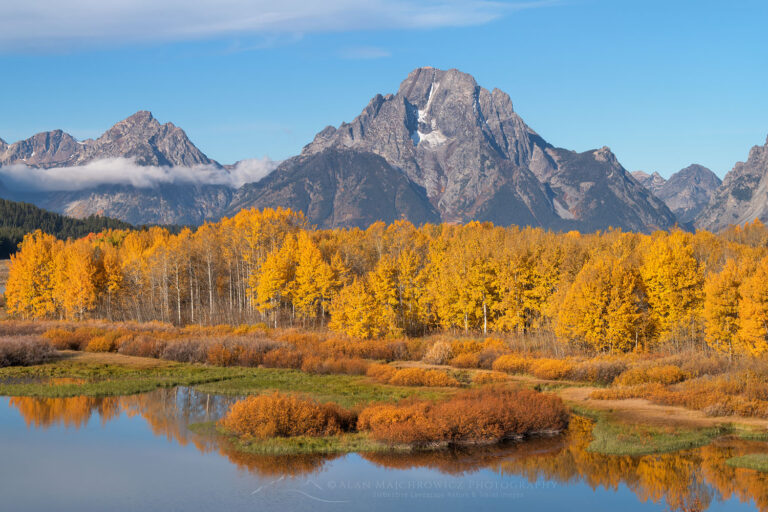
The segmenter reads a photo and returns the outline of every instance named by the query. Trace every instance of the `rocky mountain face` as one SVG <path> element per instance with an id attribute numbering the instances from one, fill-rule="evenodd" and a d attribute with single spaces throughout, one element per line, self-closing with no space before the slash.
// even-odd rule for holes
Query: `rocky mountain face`
<path id="1" fill-rule="evenodd" d="M 79 166 L 112 158 L 124 158 L 133 160 L 137 166 L 182 166 L 187 167 L 204 166 L 208 169 L 220 169 L 220 164 L 210 159 L 190 141 L 184 131 L 171 123 L 161 124 L 149 112 L 140 111 L 115 125 L 97 139 L 90 139 L 80 142 L 61 130 L 39 133 L 25 140 L 10 144 L 0 144 L 0 165 L 22 164 L 31 167 L 45 169 Z M 200 224 L 208 220 L 217 220 L 226 209 L 234 192 L 230 187 L 222 185 L 200 185 L 192 183 L 169 183 L 145 188 L 123 185 L 101 185 L 74 191 L 35 192 L 25 191 L 11 191 L 0 186 L 0 196 L 10 199 L 27 201 L 55 212 L 75 217 L 86 217 L 93 214 L 107 216 L 137 224 L 153 223 L 170 224 Z"/>
<path id="2" fill-rule="evenodd" d="M 741 224 L 757 219 L 768 223 L 768 138 L 764 146 L 755 146 L 751 149 L 746 162 L 738 162 L 726 176 L 718 190 L 714 193 L 709 203 L 696 220 L 695 227 L 716 231 L 720 230 L 732 224 Z"/>
<path id="3" fill-rule="evenodd" d="M 553 147 L 529 127 L 515 111 L 508 95 L 497 89 L 490 91 L 479 86 L 471 76 L 456 70 L 444 71 L 432 68 L 420 68 L 408 75 L 396 94 L 376 95 L 357 118 L 336 128 L 326 127 L 302 152 L 303 157 L 341 150 L 378 155 L 423 190 L 442 220 L 447 222 L 490 221 L 500 224 L 534 225 L 558 229 L 594 230 L 613 226 L 642 231 L 668 227 L 676 222 L 674 216 L 663 203 L 636 182 L 618 162 L 608 148 L 579 153 Z M 274 172 L 288 176 L 295 172 L 290 160 Z M 360 168 L 355 171 L 363 175 L 367 170 Z"/>
<path id="4" fill-rule="evenodd" d="M 661 176 L 657 171 L 650 174 L 643 171 L 633 171 L 631 174 L 638 182 L 651 192 L 655 194 L 661 189 L 666 182 L 666 179 Z"/>
<path id="5" fill-rule="evenodd" d="M 48 193 L 32 201 L 37 205 L 72 217 L 84 218 L 94 214 L 122 220 L 135 225 L 151 224 L 199 225 L 209 221 L 218 220 L 229 204 L 235 191 L 228 186 L 184 184 L 173 184 L 160 184 L 151 188 L 142 188 L 123 185 L 105 185 L 80 191 Z"/>
<path id="6" fill-rule="evenodd" d="M 70 135 L 61 130 L 39 133 L 25 140 L 8 145 L 0 145 L 0 165 L 19 163 L 35 167 L 46 168 L 82 165 L 97 160 L 120 157 L 133 159 L 140 165 L 172 166 L 219 165 L 204 154 L 189 140 L 184 131 L 171 123 L 161 124 L 148 111 L 140 111 L 124 120 L 119 122 L 97 139 L 90 139 L 80 142 Z"/>
<path id="7" fill-rule="evenodd" d="M 229 207 L 229 214 L 234 214 L 242 208 L 251 207 L 261 208 L 281 206 L 303 211 L 312 223 L 322 228 L 345 226 L 365 227 L 379 220 L 390 223 L 401 218 L 408 219 L 417 224 L 440 222 L 440 216 L 427 198 L 423 189 L 412 182 L 398 169 L 392 166 L 383 158 L 375 154 L 341 149 L 331 149 L 321 152 L 297 156 L 286 161 L 275 171 L 259 182 L 246 185 L 237 191 Z"/>
<path id="8" fill-rule="evenodd" d="M 682 223 L 690 223 L 695 221 L 707 205 L 715 192 L 721 184 L 722 180 L 709 169 L 697 164 L 693 164 L 672 175 L 655 195 L 665 202 Z"/>
<path id="9" fill-rule="evenodd" d="M 720 178 L 708 168 L 697 164 L 693 164 L 675 173 L 667 180 L 655 172 L 650 175 L 641 171 L 636 171 L 632 173 L 637 180 L 657 197 L 663 201 L 676 216 L 682 225 L 687 225 L 693 223 L 708 204 L 711 198 L 722 182 Z"/>
<path id="10" fill-rule="evenodd" d="M 322 227 L 365 226 L 378 220 L 408 219 L 415 223 L 489 221 L 502 225 L 529 225 L 555 229 L 591 231 L 612 226 L 640 232 L 671 227 L 677 220 L 665 204 L 630 176 L 607 147 L 580 153 L 552 146 L 528 126 L 516 112 L 506 92 L 484 89 L 469 75 L 458 71 L 420 68 L 407 75 L 396 94 L 376 95 L 357 118 L 336 128 L 324 128 L 299 155 L 287 160 L 265 178 L 236 190 L 224 185 L 174 185 L 140 188 L 122 185 L 103 185 L 73 192 L 40 193 L 32 199 L 40 206 L 71 215 L 103 214 L 138 223 L 172 223 L 195 224 L 249 207 L 283 206 L 305 211 L 311 222 Z M 158 123 L 149 112 L 138 112 L 94 140 L 79 141 L 61 131 L 46 132 L 13 144 L 0 144 L 0 165 L 21 164 L 36 168 L 72 167 L 114 157 L 129 158 L 144 166 L 226 169 L 200 152 L 177 126 Z"/>

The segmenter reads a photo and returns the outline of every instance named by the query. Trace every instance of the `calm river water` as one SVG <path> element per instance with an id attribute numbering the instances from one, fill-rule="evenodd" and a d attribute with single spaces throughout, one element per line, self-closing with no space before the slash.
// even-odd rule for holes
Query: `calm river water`
<path id="1" fill-rule="evenodd" d="M 344 510 L 442 510 L 525 510 L 548 511 L 579 510 L 631 511 L 636 510 L 768 510 L 768 475 L 728 466 L 725 462 L 731 456 L 768 450 L 767 444 L 724 439 L 704 448 L 672 454 L 637 457 L 611 457 L 588 453 L 589 424 L 577 418 L 566 435 L 500 447 L 406 455 L 348 455 L 329 457 L 284 457 L 244 455 L 233 450 L 226 442 L 188 431 L 189 423 L 217 419 L 232 400 L 180 387 L 127 397 L 97 398 L 78 397 L 66 399 L 0 398 L 0 510 L 18 511 L 253 510 L 305 511 Z"/>

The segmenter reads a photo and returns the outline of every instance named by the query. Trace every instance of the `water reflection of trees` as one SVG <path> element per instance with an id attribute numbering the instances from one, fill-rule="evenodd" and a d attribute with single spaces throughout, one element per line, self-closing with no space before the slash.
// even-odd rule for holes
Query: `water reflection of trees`
<path id="1" fill-rule="evenodd" d="M 714 500 L 736 498 L 742 501 L 753 501 L 760 510 L 768 510 L 768 475 L 749 470 L 733 468 L 726 464 L 727 458 L 753 452 L 768 452 L 768 446 L 764 443 L 742 441 L 733 439 L 723 439 L 705 447 L 668 454 L 660 454 L 637 457 L 621 456 L 607 456 L 589 452 L 587 448 L 591 440 L 591 423 L 576 417 L 572 423 L 562 450 L 552 453 L 508 458 L 489 467 L 502 474 L 521 475 L 532 481 L 543 479 L 559 482 L 583 482 L 594 488 L 616 489 L 621 483 L 631 489 L 641 501 L 665 502 L 671 510 L 682 511 L 706 510 Z"/>
<path id="2" fill-rule="evenodd" d="M 768 511 L 768 474 L 727 466 L 727 458 L 755 452 L 768 453 L 768 443 L 723 439 L 702 448 L 674 453 L 638 457 L 601 455 L 588 451 L 591 435 L 591 422 L 575 417 L 565 436 L 499 446 L 416 453 L 386 453 L 364 454 L 364 458 L 378 466 L 394 469 L 428 468 L 452 475 L 462 475 L 487 468 L 503 476 L 521 476 L 532 482 L 584 483 L 593 488 L 617 489 L 621 485 L 627 486 L 641 501 L 665 502 L 672 511 L 705 511 L 715 500 L 735 498 L 745 502 L 753 501 L 760 510 Z M 89 397 L 55 398 L 14 397 L 9 400 L 30 427 L 46 428 L 56 425 L 80 428 L 96 415 L 103 425 L 124 413 L 129 417 L 142 417 L 154 434 L 183 445 L 191 444 L 202 453 L 217 451 L 240 469 L 261 476 L 298 476 L 320 470 L 333 456 L 268 456 L 242 453 L 226 440 L 215 436 L 196 434 L 188 429 L 191 423 L 217 420 L 232 400 L 183 388 L 174 388 L 134 396 L 98 398 Z"/>
<path id="3" fill-rule="evenodd" d="M 243 453 L 225 439 L 216 436 L 199 434 L 189 430 L 189 424 L 214 421 L 222 416 L 234 399 L 227 397 L 198 392 L 194 389 L 180 387 L 158 390 L 144 394 L 116 397 L 88 397 L 84 396 L 60 398 L 12 397 L 9 403 L 18 410 L 28 427 L 45 428 L 60 426 L 79 428 L 85 427 L 91 419 L 98 419 L 102 425 L 117 418 L 123 413 L 129 417 L 140 417 L 145 421 L 154 435 L 162 436 L 185 447 L 190 444 L 203 453 L 217 451 L 240 469 L 262 476 L 298 476 L 317 471 L 336 456 L 271 456 Z"/>

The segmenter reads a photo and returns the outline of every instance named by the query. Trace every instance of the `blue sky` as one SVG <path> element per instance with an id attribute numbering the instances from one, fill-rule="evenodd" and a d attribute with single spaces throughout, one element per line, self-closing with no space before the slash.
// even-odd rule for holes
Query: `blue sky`
<path id="1" fill-rule="evenodd" d="M 44 130 L 61 128 L 80 138 L 95 137 L 117 121 L 141 109 L 151 110 L 161 122 L 171 121 L 185 129 L 193 142 L 211 157 L 225 163 L 266 155 L 279 160 L 297 153 L 324 126 L 352 120 L 376 93 L 395 92 L 401 80 L 416 66 L 458 68 L 475 76 L 481 86 L 506 90 L 526 122 L 552 144 L 581 151 L 608 145 L 628 170 L 658 171 L 665 176 L 691 163 L 702 163 L 723 177 L 736 161 L 745 159 L 751 146 L 764 143 L 768 132 L 768 1 L 690 1 L 578 0 L 510 2 L 439 0 L 328 0 L 322 1 L 206 0 L 4 0 L 0 24 L 0 137 L 10 143 Z"/>

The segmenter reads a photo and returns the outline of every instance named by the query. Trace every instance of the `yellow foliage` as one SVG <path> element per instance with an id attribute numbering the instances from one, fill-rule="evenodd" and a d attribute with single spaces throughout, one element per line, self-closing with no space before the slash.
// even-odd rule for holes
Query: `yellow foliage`
<path id="1" fill-rule="evenodd" d="M 740 353 L 744 353 L 754 356 L 758 356 L 768 351 L 768 256 L 760 262 L 754 273 L 750 276 L 745 278 L 740 289 L 741 299 L 738 311 L 738 331 L 736 339 Z"/>
<path id="2" fill-rule="evenodd" d="M 567 378 L 570 372 L 573 370 L 574 366 L 570 361 L 558 359 L 541 358 L 532 360 L 529 367 L 530 373 L 538 378 L 554 380 Z"/>
<path id="3" fill-rule="evenodd" d="M 694 256 L 689 234 L 678 230 L 666 235 L 656 237 L 645 255 L 641 273 L 645 285 L 652 318 L 658 326 L 662 337 L 678 335 L 678 328 L 692 322 L 701 312 L 703 301 L 703 272 Z"/>
<path id="4" fill-rule="evenodd" d="M 653 366 L 645 368 L 640 367 L 627 370 L 617 377 L 613 383 L 619 386 L 631 386 L 650 383 L 657 383 L 665 385 L 673 384 L 684 380 L 690 376 L 676 365 L 663 365 L 661 366 Z"/>
<path id="5" fill-rule="evenodd" d="M 705 295 L 703 313 L 706 323 L 706 338 L 708 345 L 716 350 L 732 355 L 739 323 L 740 281 L 740 275 L 738 266 L 735 260 L 728 260 L 721 272 L 710 274 L 705 281 L 704 290 Z"/>
<path id="6" fill-rule="evenodd" d="M 531 360 L 522 356 L 515 354 L 507 354 L 499 357 L 493 362 L 492 367 L 494 371 L 510 373 L 523 373 L 527 372 L 530 366 Z"/>

